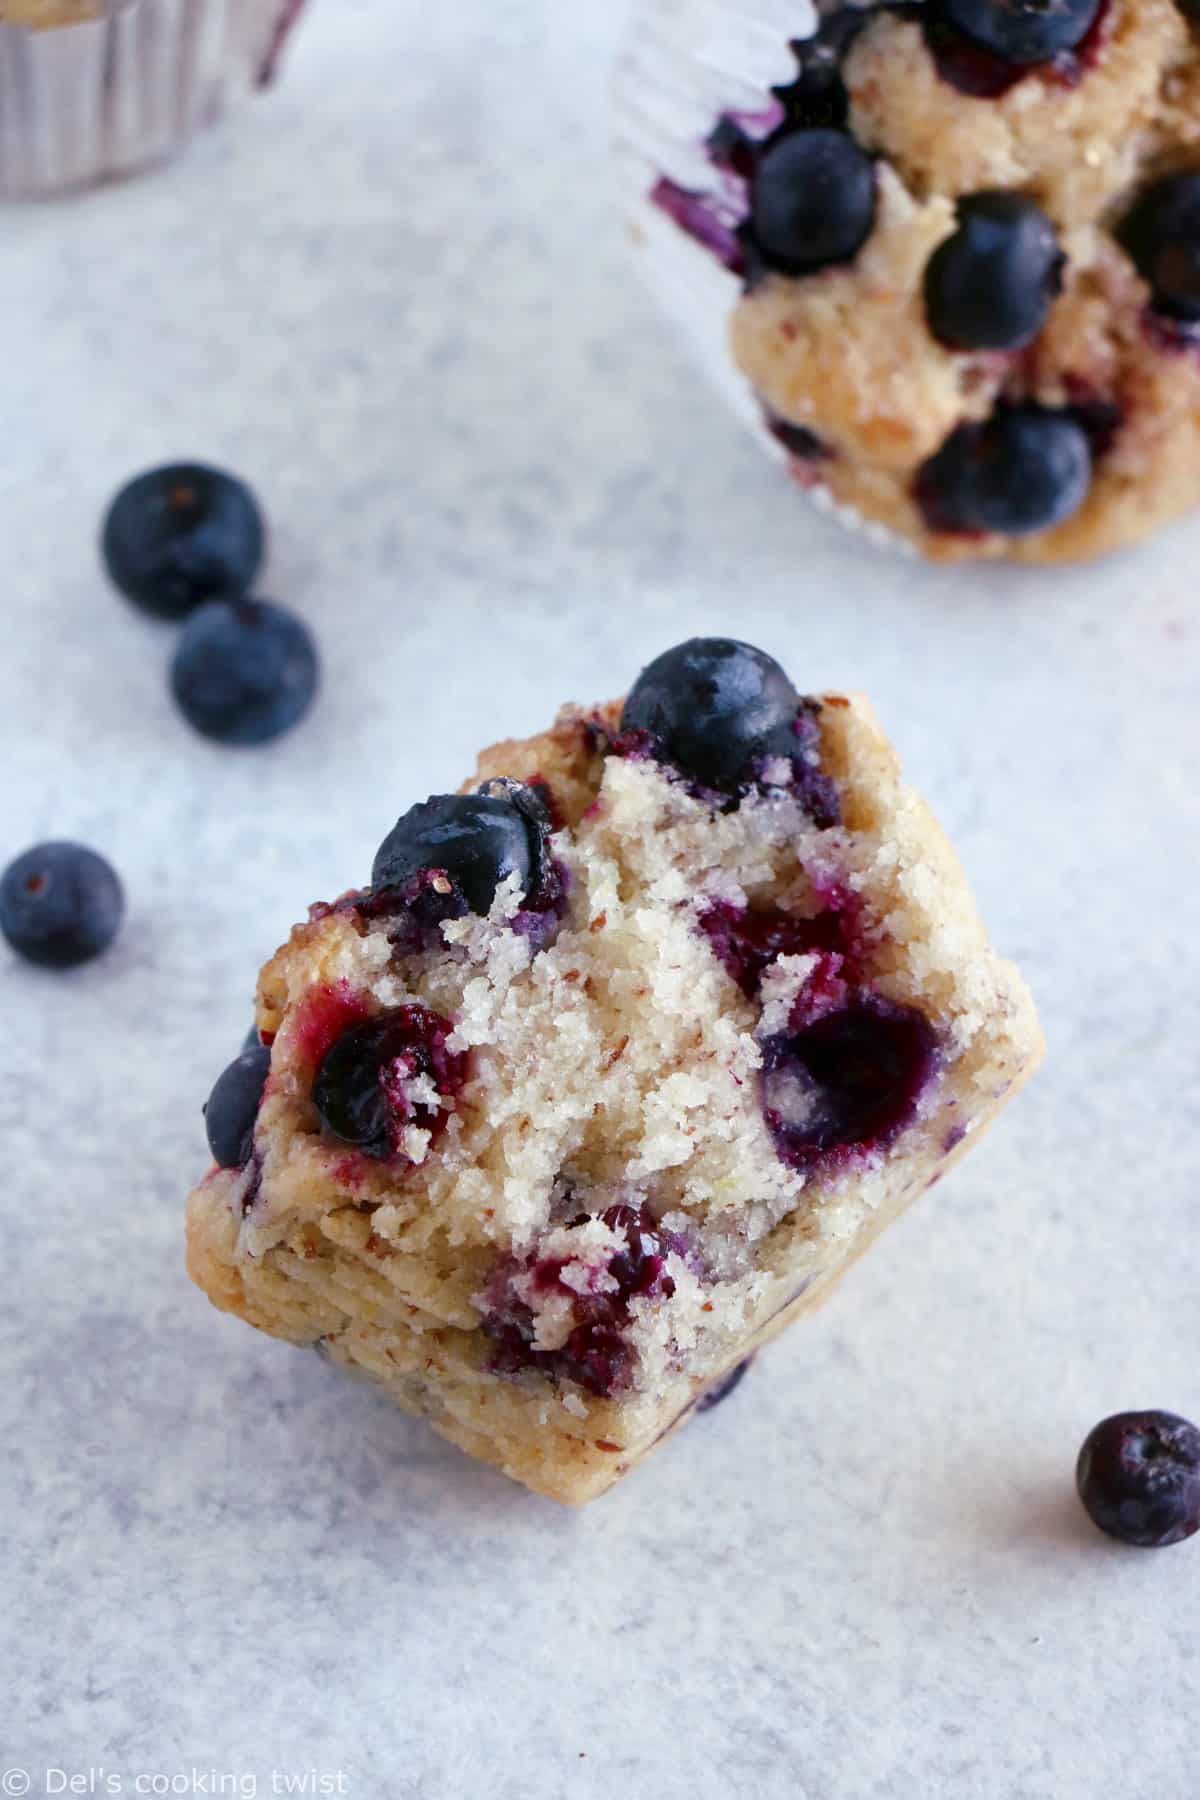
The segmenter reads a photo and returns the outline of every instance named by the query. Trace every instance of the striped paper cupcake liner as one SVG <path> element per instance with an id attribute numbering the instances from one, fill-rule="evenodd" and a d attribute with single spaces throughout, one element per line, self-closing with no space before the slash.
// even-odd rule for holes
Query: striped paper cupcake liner
<path id="1" fill-rule="evenodd" d="M 77 190 L 167 160 L 235 94 L 269 80 L 303 0 L 12 0 L 0 9 L 0 196 L 26 199 Z"/>

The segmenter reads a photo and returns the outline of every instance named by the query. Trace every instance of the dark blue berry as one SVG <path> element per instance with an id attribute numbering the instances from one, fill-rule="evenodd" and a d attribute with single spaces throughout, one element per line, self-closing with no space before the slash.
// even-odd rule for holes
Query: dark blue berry
<path id="1" fill-rule="evenodd" d="M 265 600 L 213 601 L 194 612 L 184 626 L 171 667 L 171 685 L 184 716 L 201 734 L 227 745 L 257 745 L 272 740 L 293 727 L 310 709 L 318 684 L 319 664 L 313 637 L 302 621 L 288 610 Z"/>
<path id="2" fill-rule="evenodd" d="M 377 890 L 399 889 L 424 870 L 439 870 L 454 882 L 472 912 L 487 915 L 499 885 L 515 873 L 522 894 L 529 896 L 537 885 L 541 870 L 544 811 L 540 799 L 529 790 L 513 784 L 521 796 L 519 805 L 511 791 L 437 796 L 416 805 L 401 817 L 378 850 L 372 872 L 372 887 Z"/>
<path id="3" fill-rule="evenodd" d="M 769 147 L 757 165 L 751 189 L 750 234 L 759 257 L 769 267 L 796 276 L 852 260 L 871 232 L 875 211 L 875 176 L 872 162 L 852 137 L 836 129 L 822 128 L 788 134 Z"/>
<path id="4" fill-rule="evenodd" d="M 553 819 L 547 790 L 543 784 L 527 785 L 514 778 L 502 776 L 490 778 L 475 788 L 475 794 L 509 801 L 540 833 L 553 829 Z"/>
<path id="5" fill-rule="evenodd" d="M 1009 64 L 1029 66 L 1048 61 L 1083 42 L 1093 24 L 1104 0 L 930 0 L 934 14 Z"/>
<path id="6" fill-rule="evenodd" d="M 26 960 L 48 967 L 67 968 L 87 962 L 107 949 L 117 935 L 125 911 L 122 885 L 108 861 L 89 848 L 69 842 L 47 842 L 30 849 L 10 864 L 0 879 L 0 929 L 14 950 Z"/>
<path id="7" fill-rule="evenodd" d="M 218 1166 L 231 1169 L 243 1167 L 249 1160 L 253 1145 L 253 1130 L 270 1067 L 271 1053 L 264 1045 L 244 1050 L 223 1072 L 214 1086 L 204 1111 L 209 1147 Z"/>
<path id="8" fill-rule="evenodd" d="M 765 415 L 767 428 L 770 434 L 792 457 L 805 462 L 819 462 L 830 458 L 831 452 L 819 437 L 807 427 L 793 423 L 769 412 Z"/>
<path id="9" fill-rule="evenodd" d="M 1092 479 L 1092 454 L 1086 430 L 1067 413 L 1027 405 L 1002 407 L 988 422 L 960 426 L 918 473 L 916 494 L 931 530 L 949 533 L 996 533 L 1017 537 L 1047 530 L 1072 516 L 1086 500 Z"/>
<path id="10" fill-rule="evenodd" d="M 718 791 L 731 791 L 754 777 L 756 765 L 768 756 L 794 757 L 798 746 L 796 723 L 801 701 L 781 666 L 765 653 L 741 641 L 721 638 L 696 638 L 664 652 L 643 670 L 626 699 L 621 720 L 622 732 L 645 732 L 656 753 L 688 777 Z"/>
<path id="11" fill-rule="evenodd" d="M 821 1155 L 839 1149 L 885 1147 L 913 1117 L 920 1096 L 936 1064 L 937 1040 L 933 1026 L 922 1012 L 870 995 L 859 995 L 842 1008 L 793 1033 L 770 1039 L 763 1045 L 763 1109 L 783 1159 L 798 1167 L 807 1167 Z"/>
<path id="12" fill-rule="evenodd" d="M 796 80 L 773 90 L 784 111 L 784 129 L 844 128 L 849 114 L 849 101 L 842 75 L 843 66 L 858 34 L 871 20 L 871 8 L 848 5 L 820 13 L 817 32 L 791 43 L 790 48 L 799 65 Z"/>
<path id="13" fill-rule="evenodd" d="M 243 1053 L 260 1048 L 262 1041 L 256 1023 L 249 1028 L 242 1047 Z"/>
<path id="14" fill-rule="evenodd" d="M 162 618 L 179 619 L 210 598 L 240 596 L 253 585 L 263 559 L 266 533 L 256 499 L 245 484 L 223 471 L 196 464 L 176 464 L 147 472 L 124 487 L 111 505 L 103 527 L 102 554 L 110 577 L 122 592 L 144 610 Z"/>
<path id="15" fill-rule="evenodd" d="M 1118 1414 L 1105 1419 L 1088 1434 L 1080 1451 L 1076 1471 L 1076 1487 L 1089 1516 L 1100 1529 L 1127 1544 L 1149 1548 L 1164 1547 L 1181 1541 L 1200 1530 L 1200 1431 L 1188 1421 L 1167 1412 L 1153 1410 Z"/>
<path id="16" fill-rule="evenodd" d="M 466 1075 L 466 1057 L 445 1048 L 452 1028 L 448 1021 L 418 1004 L 354 1027 L 342 1034 L 323 1057 L 314 1080 L 312 1099 L 320 1119 L 337 1137 L 373 1158 L 387 1158 L 398 1149 L 400 1133 L 408 1123 L 436 1131 L 444 1120 L 444 1113 L 425 1100 L 409 1100 L 406 1090 L 411 1081 L 429 1076 L 442 1099 L 449 1099 L 460 1090 Z"/>
<path id="17" fill-rule="evenodd" d="M 701 1413 L 710 1411 L 722 1402 L 739 1386 L 749 1370 L 754 1359 L 752 1354 L 739 1363 L 717 1383 L 706 1391 L 697 1401 L 696 1410 Z"/>
<path id="18" fill-rule="evenodd" d="M 981 192 L 959 202 L 957 231 L 934 252 L 925 275 L 925 298 L 928 321 L 934 337 L 954 348 L 973 350 L 1012 350 L 1028 344 L 1043 327 L 1052 301 L 1061 288 L 1064 259 L 1049 219 L 1034 203 L 1018 193 Z"/>
<path id="19" fill-rule="evenodd" d="M 1155 309 L 1168 316 L 1190 322 L 1200 321 L 1200 171 L 1169 176 L 1144 190 L 1120 226 L 1118 238 L 1151 289 Z"/>

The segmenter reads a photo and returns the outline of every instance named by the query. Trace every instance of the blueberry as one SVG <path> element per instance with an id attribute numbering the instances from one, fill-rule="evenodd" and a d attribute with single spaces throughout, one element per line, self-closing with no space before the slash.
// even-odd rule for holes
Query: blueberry
<path id="1" fill-rule="evenodd" d="M 1093 1428 L 1080 1450 L 1076 1471 L 1077 1491 L 1090 1517 L 1101 1530 L 1127 1544 L 1149 1548 L 1164 1547 L 1181 1541 L 1200 1530 L 1200 1431 L 1188 1421 L 1166 1412 L 1152 1410 L 1112 1415 Z"/>
<path id="2" fill-rule="evenodd" d="M 755 764 L 770 756 L 792 757 L 797 751 L 796 720 L 802 703 L 784 671 L 769 655 L 741 641 L 719 638 L 696 638 L 664 652 L 642 671 L 625 701 L 621 722 L 622 732 L 646 732 L 656 752 L 690 778 L 718 791 L 731 791 L 754 776 Z"/>
<path id="3" fill-rule="evenodd" d="M 1200 321 L 1200 172 L 1175 174 L 1153 184 L 1140 195 L 1118 230 L 1118 239 L 1151 289 L 1156 310 L 1183 321 Z"/>
<path id="4" fill-rule="evenodd" d="M 243 1167 L 249 1160 L 252 1150 L 253 1130 L 270 1067 L 271 1051 L 260 1045 L 256 1048 L 247 1048 L 225 1069 L 215 1084 L 204 1110 L 209 1147 L 218 1166 L 230 1169 Z"/>
<path id="5" fill-rule="evenodd" d="M 0 878 L 0 929 L 14 950 L 26 960 L 48 967 L 65 968 L 85 963 L 105 951 L 116 937 L 125 911 L 122 885 L 109 863 L 93 850 L 71 842 L 47 842 L 32 848 L 11 863 Z"/>
<path id="6" fill-rule="evenodd" d="M 961 425 L 917 474 L 916 494 L 931 530 L 942 532 L 991 532 L 1017 537 L 1046 530 L 1072 516 L 1085 501 L 1092 479 L 1092 456 L 1087 434 L 1077 421 L 1065 413 L 1029 405 L 1001 407 L 986 423 Z"/>
<path id="7" fill-rule="evenodd" d="M 856 996 L 845 1006 L 794 1032 L 767 1040 L 763 1047 L 762 1097 L 765 1115 L 783 1159 L 804 1168 L 826 1152 L 847 1148 L 871 1149 L 888 1144 L 911 1119 L 936 1062 L 937 1042 L 933 1026 L 920 1011 L 869 994 Z"/>
<path id="8" fill-rule="evenodd" d="M 875 211 L 875 176 L 871 160 L 851 137 L 837 129 L 821 128 L 785 135 L 766 151 L 757 165 L 751 189 L 750 232 L 757 252 L 767 266 L 795 276 L 852 260 L 871 232 Z"/>
<path id="9" fill-rule="evenodd" d="M 1051 302 L 1061 288 L 1064 260 L 1050 221 L 1037 205 L 1020 194 L 987 190 L 959 201 L 957 231 L 934 252 L 925 275 L 925 298 L 928 321 L 934 337 L 954 348 L 973 350 L 1012 350 L 1028 344 L 1043 327 Z"/>
<path id="10" fill-rule="evenodd" d="M 335 1136 L 374 1158 L 388 1158 L 399 1148 L 399 1132 L 409 1123 L 435 1131 L 445 1118 L 442 1109 L 412 1089 L 423 1077 L 431 1080 L 442 1100 L 457 1094 L 466 1076 L 466 1058 L 445 1048 L 452 1027 L 448 1021 L 423 1006 L 413 1005 L 347 1030 L 328 1050 L 317 1069 L 312 1096 L 318 1115 Z"/>
<path id="11" fill-rule="evenodd" d="M 615 1204 L 602 1212 L 603 1223 L 625 1241 L 607 1263 L 608 1282 L 598 1291 L 580 1292 L 562 1280 L 566 1262 L 561 1255 L 527 1263 L 509 1262 L 509 1271 L 532 1279 L 534 1288 L 544 1293 L 555 1291 L 568 1303 L 575 1323 L 562 1347 L 547 1351 L 536 1344 L 533 1313 L 528 1302 L 510 1289 L 483 1318 L 483 1330 L 496 1349 L 492 1369 L 506 1375 L 534 1369 L 554 1379 L 566 1376 L 601 1397 L 611 1397 L 631 1385 L 637 1356 L 627 1337 L 631 1305 L 640 1299 L 671 1299 L 677 1290 L 674 1279 L 666 1271 L 668 1253 L 686 1254 L 685 1240 L 659 1227 L 647 1205 Z M 586 1212 L 571 1223 L 587 1223 Z"/>
<path id="12" fill-rule="evenodd" d="M 500 776 L 487 779 L 474 790 L 476 794 L 509 801 L 540 831 L 548 831 L 554 828 L 548 789 L 543 784 L 527 785 L 511 777 Z"/>
<path id="13" fill-rule="evenodd" d="M 933 0 L 933 13 L 1006 62 L 1021 66 L 1036 65 L 1076 47 L 1088 34 L 1104 0 Z"/>
<path id="14" fill-rule="evenodd" d="M 752 1354 L 739 1363 L 718 1382 L 703 1393 L 696 1404 L 696 1412 L 703 1413 L 710 1411 L 728 1397 L 741 1383 L 749 1371 L 754 1358 Z"/>
<path id="15" fill-rule="evenodd" d="M 487 915 L 499 884 L 516 873 L 522 893 L 529 894 L 539 879 L 541 854 L 541 802 L 527 789 L 521 789 L 521 804 L 517 804 L 511 792 L 436 796 L 411 808 L 399 820 L 376 854 L 371 881 L 375 889 L 397 889 L 424 869 L 440 870 L 455 882 L 473 913 Z"/>
<path id="16" fill-rule="evenodd" d="M 696 921 L 719 960 L 749 999 L 758 995 L 765 976 L 780 957 L 810 955 L 816 951 L 836 952 L 843 967 L 862 955 L 862 946 L 856 942 L 856 921 L 851 904 L 835 905 L 812 917 L 803 917 L 770 907 L 751 909 L 720 900 L 706 907 Z"/>
<path id="17" fill-rule="evenodd" d="M 832 454 L 823 441 L 807 427 L 793 423 L 778 416 L 766 413 L 766 426 L 769 433 L 792 457 L 805 462 L 819 462 L 828 459 Z"/>
<path id="18" fill-rule="evenodd" d="M 223 471 L 196 464 L 175 464 L 145 473 L 123 488 L 111 505 L 103 527 L 101 554 L 114 585 L 143 610 L 162 618 L 180 619 L 209 599 L 242 595 L 252 586 L 264 558 L 265 530 L 257 503 L 248 486 Z"/>
<path id="19" fill-rule="evenodd" d="M 171 685 L 178 705 L 191 725 L 203 735 L 227 745 L 258 745 L 274 739 L 294 726 L 310 708 L 318 685 L 319 665 L 313 637 L 302 621 L 288 610 L 266 600 L 211 601 L 192 614 L 183 628 L 171 668 Z"/>

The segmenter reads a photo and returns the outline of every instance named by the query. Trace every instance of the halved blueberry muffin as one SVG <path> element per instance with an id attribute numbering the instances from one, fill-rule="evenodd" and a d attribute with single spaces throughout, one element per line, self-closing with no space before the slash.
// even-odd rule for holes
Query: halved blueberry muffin
<path id="1" fill-rule="evenodd" d="M 1021 977 L 992 952 L 957 861 L 928 811 L 908 788 L 865 700 L 841 694 L 802 698 L 773 659 L 734 640 L 692 640 L 653 662 L 623 703 L 564 710 L 548 733 L 485 751 L 467 788 L 410 809 L 379 848 L 370 885 L 316 908 L 261 973 L 257 1017 L 260 1038 L 219 1081 L 208 1110 L 216 1166 L 188 1202 L 189 1271 L 218 1306 L 374 1378 L 446 1437 L 544 1495 L 580 1503 L 608 1489 L 762 1342 L 815 1303 L 886 1225 L 970 1146 L 1040 1059 L 1042 1039 Z"/>
<path id="2" fill-rule="evenodd" d="M 778 7 L 712 5 L 704 44 L 694 41 L 695 13 L 683 0 L 644 0 L 640 46 L 623 78 L 624 141 L 649 204 L 639 213 L 659 290 L 679 320 L 714 307 L 728 317 L 733 359 L 752 395 L 757 419 L 804 486 L 942 560 L 1003 556 L 1038 562 L 1090 557 L 1136 539 L 1200 502 L 1200 23 L 1191 0 L 1060 0 L 1036 7 L 1007 0 L 939 0 L 825 9 L 813 35 L 802 21 L 776 45 L 786 71 L 756 88 L 748 46 L 778 28 Z M 672 259 L 660 233 L 666 218 L 727 272 L 725 284 Z M 684 115 L 697 126 L 688 148 Z"/>

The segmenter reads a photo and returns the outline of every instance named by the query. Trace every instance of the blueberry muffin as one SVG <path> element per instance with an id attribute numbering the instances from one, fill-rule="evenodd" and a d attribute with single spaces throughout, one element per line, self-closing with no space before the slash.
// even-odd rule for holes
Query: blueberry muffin
<path id="1" fill-rule="evenodd" d="M 564 710 L 547 733 L 486 751 L 466 788 L 411 808 L 381 844 L 368 886 L 314 908 L 260 975 L 256 1040 L 219 1079 L 206 1112 L 215 1165 L 188 1201 L 188 1269 L 217 1307 L 371 1378 L 454 1443 L 540 1493 L 577 1504 L 609 1489 L 756 1349 L 823 1295 L 893 1218 L 967 1150 L 1040 1059 L 1041 1036 L 1024 982 L 990 947 L 957 861 L 928 811 L 908 788 L 866 701 L 842 693 L 803 698 L 771 657 L 731 640 L 696 640 L 661 655 L 622 703 Z"/>
<path id="2" fill-rule="evenodd" d="M 1200 10 L 1192 0 L 927 0 L 825 12 L 815 32 L 790 44 L 790 71 L 747 102 L 707 117 L 702 164 L 671 169 L 670 129 L 659 133 L 660 167 L 639 156 L 652 205 L 741 284 L 720 289 L 735 365 L 753 398 L 757 420 L 803 485 L 940 560 L 1004 556 L 1037 563 L 1089 558 L 1139 539 L 1200 501 Z M 627 112 L 656 108 L 646 67 L 626 72 Z M 684 0 L 646 0 L 658 28 L 690 16 Z M 689 52 L 674 39 L 659 54 L 689 78 Z M 667 301 L 682 310 L 682 277 Z"/>

